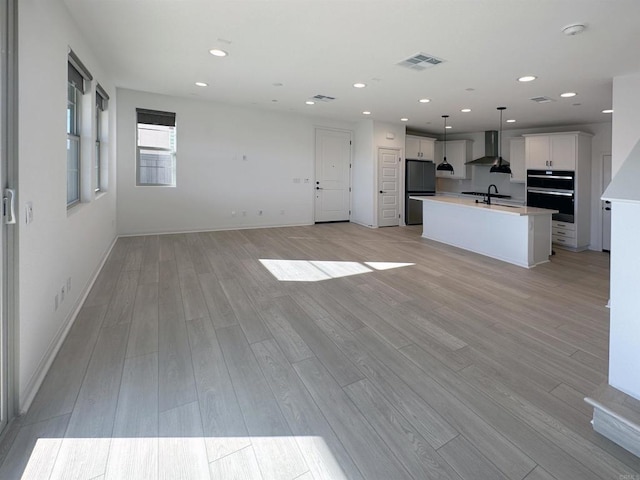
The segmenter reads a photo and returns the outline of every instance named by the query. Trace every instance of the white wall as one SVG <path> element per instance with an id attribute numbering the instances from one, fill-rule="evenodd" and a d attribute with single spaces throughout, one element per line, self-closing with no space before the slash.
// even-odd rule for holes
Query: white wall
<path id="1" fill-rule="evenodd" d="M 590 250 L 602 250 L 602 213 L 600 199 L 602 192 L 602 159 L 604 155 L 612 153 L 612 123 L 607 121 L 602 123 L 555 127 L 548 127 L 532 129 L 515 129 L 503 130 L 501 139 L 502 147 L 502 155 L 505 160 L 510 161 L 509 143 L 511 138 L 531 133 L 539 133 L 569 131 L 581 131 L 592 134 L 592 164 L 591 221 Z M 508 175 L 488 173 L 489 166 L 473 166 L 472 171 L 472 179 L 464 180 L 438 179 L 438 190 L 457 192 L 474 190 L 485 191 L 490 183 L 495 183 L 501 193 L 508 194 L 517 199 L 524 199 L 526 195 L 524 185 L 520 183 L 510 183 Z M 485 150 L 484 132 L 476 132 L 467 134 L 448 134 L 447 138 L 452 140 L 461 139 L 473 140 L 473 159 L 484 156 Z M 633 112 L 640 110 L 640 103 Z"/>
<path id="2" fill-rule="evenodd" d="M 612 154 L 612 177 L 614 177 L 624 161 L 625 161 L 640 137 L 640 73 L 631 75 L 615 77 L 613 83 L 613 128 L 612 139 L 613 143 Z"/>
<path id="3" fill-rule="evenodd" d="M 118 89 L 118 191 L 117 208 L 118 230 L 120 234 L 140 234 L 309 224 L 313 223 L 315 135 L 315 127 L 353 130 L 352 124 L 291 114 L 283 114 L 210 102 Z M 135 167 L 136 149 L 136 107 L 175 112 L 177 127 L 177 187 L 137 187 Z M 302 179 L 296 184 L 293 179 Z"/>
<path id="4" fill-rule="evenodd" d="M 93 56 L 61 2 L 53 1 L 21 0 L 19 4 L 19 181 L 18 185 L 19 203 L 19 296 L 18 300 L 19 360 L 19 407 L 23 411 L 36 391 L 75 311 L 115 237 L 115 189 L 114 144 L 112 135 L 109 150 L 109 190 L 95 199 L 90 187 L 87 202 L 66 211 L 66 120 L 68 47 L 72 48 L 93 75 L 113 98 L 115 93 L 112 81 Z M 53 299 L 70 276 L 73 287 L 55 312 Z M 92 165 L 93 139 L 90 132 L 81 139 L 90 154 L 83 159 L 83 166 Z M 83 111 L 93 119 L 95 81 L 90 95 L 86 95 Z M 34 217 L 31 224 L 25 225 L 25 203 L 32 201 Z M 109 122 L 113 133 L 115 125 L 115 101 L 109 105 Z"/>
<path id="5" fill-rule="evenodd" d="M 378 195 L 378 149 L 383 148 L 397 148 L 402 161 L 398 166 L 399 178 L 399 206 L 403 218 L 404 186 L 404 169 L 405 125 L 380 122 L 369 120 L 363 120 L 356 125 L 353 173 L 353 192 L 354 206 L 352 222 L 371 227 L 378 227 L 377 209 Z"/>
<path id="6" fill-rule="evenodd" d="M 617 202 L 613 200 L 612 205 L 611 291 L 609 384 L 618 389 L 640 400 L 640 323 L 638 319 L 640 315 L 640 298 L 637 293 L 640 282 L 640 257 L 638 253 L 638 242 L 640 242 L 640 203 Z M 613 131 L 612 174 L 615 182 L 615 176 L 625 162 L 634 162 L 635 169 L 625 167 L 625 171 L 637 171 L 637 166 L 640 162 L 640 156 L 628 158 L 632 150 L 640 140 L 640 74 L 614 78 L 613 97 Z M 635 180 L 640 183 L 640 177 Z"/>
<path id="7" fill-rule="evenodd" d="M 356 125 L 354 143 L 354 161 L 352 167 L 352 199 L 353 205 L 351 221 L 369 227 L 374 226 L 375 218 L 375 199 L 372 188 L 373 189 L 375 174 L 375 164 L 374 153 L 375 149 L 374 136 L 374 128 L 372 120 L 363 120 Z"/>

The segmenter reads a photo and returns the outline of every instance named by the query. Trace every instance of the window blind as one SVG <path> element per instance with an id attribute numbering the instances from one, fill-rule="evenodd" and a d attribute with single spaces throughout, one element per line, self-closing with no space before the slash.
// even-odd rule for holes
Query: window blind
<path id="1" fill-rule="evenodd" d="M 137 115 L 137 123 L 147 124 L 152 125 L 159 125 L 171 127 L 176 127 L 176 113 L 158 111 L 152 110 L 140 109 L 136 109 Z"/>
<path id="2" fill-rule="evenodd" d="M 88 70 L 73 51 L 69 49 L 68 60 L 68 71 L 69 83 L 71 83 L 84 94 L 87 90 L 88 84 L 93 78 Z"/>
<path id="3" fill-rule="evenodd" d="M 108 95 L 101 85 L 97 83 L 96 88 L 96 103 L 98 108 L 103 111 L 107 110 L 109 97 Z"/>

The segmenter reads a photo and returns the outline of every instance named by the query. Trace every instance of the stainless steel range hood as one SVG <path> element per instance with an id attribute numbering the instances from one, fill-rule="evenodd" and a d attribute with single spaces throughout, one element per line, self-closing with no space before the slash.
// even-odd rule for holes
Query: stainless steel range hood
<path id="1" fill-rule="evenodd" d="M 491 130 L 489 131 L 485 131 L 485 156 L 479 158 L 465 163 L 468 165 L 494 165 L 498 163 L 499 159 L 499 150 L 498 146 L 499 138 L 498 131 Z M 502 161 L 502 165 L 509 165 L 509 163 L 503 159 Z"/>

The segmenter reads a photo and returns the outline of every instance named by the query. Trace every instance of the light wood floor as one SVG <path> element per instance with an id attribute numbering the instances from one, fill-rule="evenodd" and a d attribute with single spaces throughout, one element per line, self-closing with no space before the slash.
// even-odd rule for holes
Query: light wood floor
<path id="1" fill-rule="evenodd" d="M 572 480 L 640 478 L 640 460 L 591 431 L 589 409 L 582 399 L 606 381 L 608 336 L 608 255 L 594 252 L 572 253 L 559 250 L 550 263 L 528 270 L 421 239 L 419 227 L 371 230 L 347 223 L 303 227 L 124 238 L 118 241 L 28 413 L 12 426 L 0 450 L 0 479 L 72 479 L 361 479 Z"/>

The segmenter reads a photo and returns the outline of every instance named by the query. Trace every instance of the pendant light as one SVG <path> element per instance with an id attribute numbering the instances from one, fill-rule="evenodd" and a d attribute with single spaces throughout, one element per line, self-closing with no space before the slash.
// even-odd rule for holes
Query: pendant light
<path id="1" fill-rule="evenodd" d="M 447 171 L 454 175 L 454 169 L 452 165 L 447 162 L 446 153 L 446 131 L 447 127 L 446 123 L 449 116 L 447 115 L 442 115 L 442 118 L 444 118 L 444 132 L 443 155 L 443 162 L 438 165 L 437 168 L 438 171 Z"/>
<path id="2" fill-rule="evenodd" d="M 506 110 L 506 107 L 496 107 L 500 112 L 500 124 L 498 142 L 498 159 L 495 161 L 490 170 L 490 173 L 503 173 L 510 174 L 512 173 L 509 164 L 505 161 L 503 159 L 501 155 L 502 129 L 502 119 L 503 111 Z"/>

